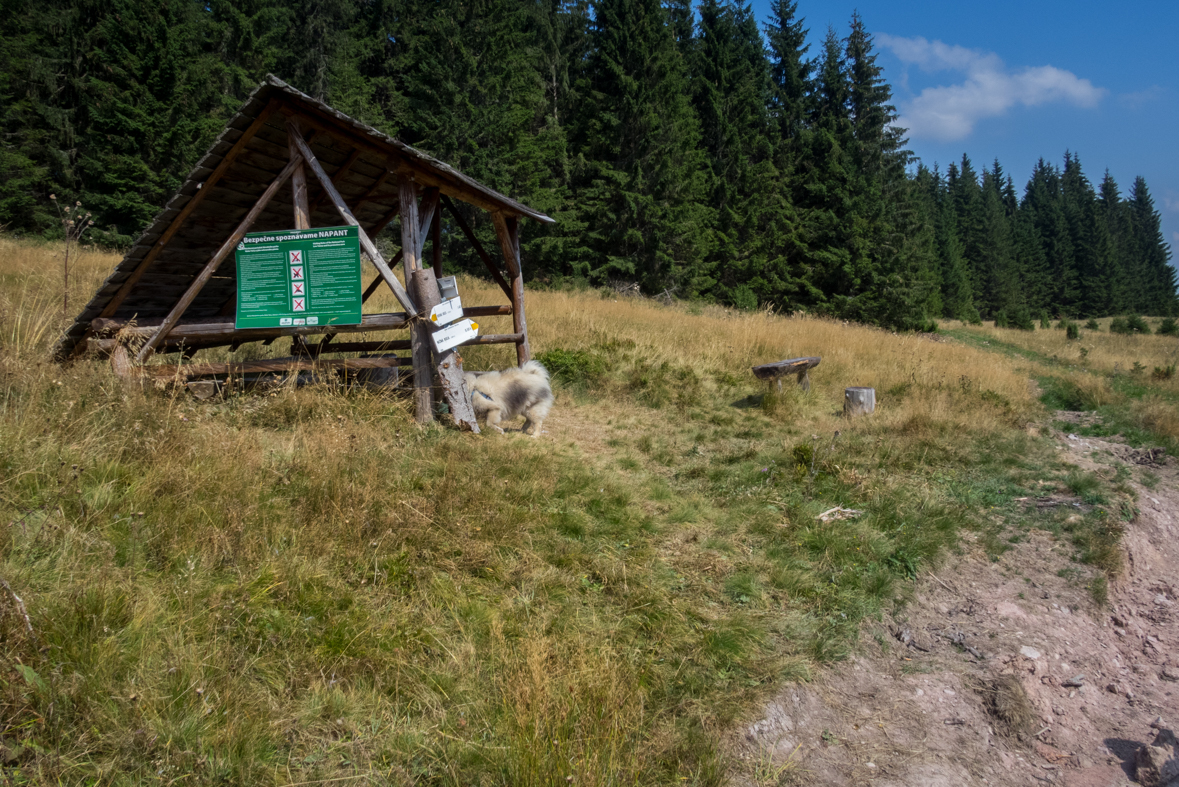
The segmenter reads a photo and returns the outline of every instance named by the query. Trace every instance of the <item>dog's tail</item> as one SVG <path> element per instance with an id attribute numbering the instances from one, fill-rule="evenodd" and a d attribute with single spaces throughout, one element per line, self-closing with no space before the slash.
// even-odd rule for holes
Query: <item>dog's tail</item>
<path id="1" fill-rule="evenodd" d="M 550 376 L 547 370 L 542 364 L 535 360 L 530 360 L 521 366 L 520 370 L 525 373 L 535 375 L 540 377 L 547 381 L 549 380 Z"/>

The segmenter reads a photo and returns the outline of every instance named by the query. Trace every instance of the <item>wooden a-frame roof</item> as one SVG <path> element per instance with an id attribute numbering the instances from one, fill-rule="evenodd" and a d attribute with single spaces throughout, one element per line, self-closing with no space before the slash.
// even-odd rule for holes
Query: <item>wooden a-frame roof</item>
<path id="1" fill-rule="evenodd" d="M 295 116 L 303 126 L 309 146 L 365 232 L 372 238 L 398 215 L 398 180 L 408 176 L 423 187 L 436 187 L 444 195 L 494 213 L 552 223 L 553 219 L 477 182 L 439 160 L 355 120 L 310 97 L 271 75 L 255 89 L 169 202 L 140 237 L 56 345 L 55 357 L 66 360 L 82 348 L 92 321 L 99 317 L 148 322 L 165 317 L 220 246 L 289 161 L 287 119 Z M 234 265 L 222 266 L 186 310 L 186 319 L 207 319 L 231 313 L 237 291 Z M 255 232 L 291 229 L 294 206 L 290 189 L 280 189 L 250 229 Z M 311 226 L 341 225 L 340 215 L 321 189 L 311 188 Z"/>

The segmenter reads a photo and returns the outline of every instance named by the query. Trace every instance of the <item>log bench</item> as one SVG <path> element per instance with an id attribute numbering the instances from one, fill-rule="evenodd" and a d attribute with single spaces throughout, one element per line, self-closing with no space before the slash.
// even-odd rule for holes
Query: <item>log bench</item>
<path id="1" fill-rule="evenodd" d="M 820 364 L 821 357 L 804 357 L 785 360 L 753 367 L 752 371 L 757 378 L 765 380 L 777 380 L 778 391 L 782 390 L 781 378 L 786 375 L 795 374 L 799 384 L 805 392 L 810 390 L 809 370 Z"/>

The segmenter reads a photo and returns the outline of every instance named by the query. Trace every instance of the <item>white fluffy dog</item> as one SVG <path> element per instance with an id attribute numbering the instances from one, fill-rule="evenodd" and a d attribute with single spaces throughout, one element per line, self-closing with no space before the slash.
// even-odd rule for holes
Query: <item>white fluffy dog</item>
<path id="1" fill-rule="evenodd" d="M 476 416 L 485 419 L 487 425 L 502 434 L 504 430 L 498 425 L 504 420 L 510 420 L 520 415 L 525 417 L 524 432 L 529 433 L 535 438 L 541 434 L 541 426 L 554 402 L 547 371 L 538 361 L 529 361 L 520 367 L 480 374 L 466 373 L 465 380 Z"/>

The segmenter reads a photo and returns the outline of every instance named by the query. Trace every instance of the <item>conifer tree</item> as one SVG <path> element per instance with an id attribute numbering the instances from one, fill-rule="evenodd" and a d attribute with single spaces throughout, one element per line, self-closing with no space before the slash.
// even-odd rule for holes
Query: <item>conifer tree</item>
<path id="1" fill-rule="evenodd" d="M 936 169 L 930 171 L 922 165 L 918 168 L 916 180 L 925 184 L 925 191 L 932 211 L 935 245 L 940 271 L 938 278 L 941 289 L 941 316 L 973 323 L 980 319 L 973 301 L 973 293 L 966 264 L 963 258 L 961 241 L 958 235 L 956 218 L 946 181 Z M 949 168 L 956 173 L 957 167 L 952 163 Z"/>
<path id="2" fill-rule="evenodd" d="M 583 107 L 577 122 L 576 142 L 580 156 L 580 171 L 575 174 L 575 193 L 587 226 L 585 246 L 593 251 L 584 273 L 599 281 L 612 277 L 636 278 L 651 290 L 677 286 L 682 296 L 709 290 L 715 280 L 705 266 L 707 233 L 712 218 L 705 204 L 706 170 L 700 147 L 700 126 L 690 102 L 685 67 L 663 10 L 656 0 L 601 0 L 594 5 L 591 54 L 586 70 Z"/>
<path id="3" fill-rule="evenodd" d="M 813 63 L 805 58 L 810 46 L 805 42 L 808 31 L 804 26 L 804 19 L 797 17 L 797 3 L 792 0 L 772 0 L 770 8 L 770 20 L 764 27 L 771 67 L 771 85 L 769 97 L 769 113 L 778 130 L 779 138 L 784 141 L 796 140 L 803 132 L 810 107 L 808 105 L 815 87 L 812 76 Z"/>
<path id="4" fill-rule="evenodd" d="M 976 294 L 981 296 L 980 308 L 984 317 L 993 318 L 1000 312 L 1006 313 L 1008 317 L 1014 319 L 1017 314 L 1021 314 L 1026 318 L 1016 322 L 1025 324 L 1030 318 L 1026 302 L 1022 296 L 1019 279 L 1016 273 L 1013 236 L 1002 193 L 1001 184 L 996 182 L 994 171 L 984 172 L 981 190 L 981 229 L 975 252 L 977 256 L 975 262 L 981 286 Z"/>
<path id="5" fill-rule="evenodd" d="M 1131 250 L 1132 245 L 1131 218 L 1128 206 L 1122 201 L 1118 185 L 1107 169 L 1098 190 L 1098 213 L 1106 234 L 1110 239 L 1117 277 L 1111 282 L 1109 313 L 1122 313 L 1128 310 L 1138 310 L 1147 300 L 1145 281 L 1141 268 Z"/>
<path id="6" fill-rule="evenodd" d="M 778 175 L 772 161 L 773 148 L 769 135 L 770 124 L 766 109 L 769 90 L 768 65 L 757 26 L 748 4 L 704 0 L 699 7 L 699 32 L 693 48 L 693 96 L 702 131 L 701 139 L 710 168 L 711 207 L 716 213 L 711 255 L 718 282 L 716 293 L 722 300 L 748 308 L 755 307 L 759 300 L 774 299 L 777 284 L 764 276 L 768 249 L 775 247 L 773 228 L 776 222 Z"/>
<path id="7" fill-rule="evenodd" d="M 1062 316 L 1078 316 L 1080 294 L 1072 241 L 1064 209 L 1064 199 L 1059 171 L 1041 158 L 1034 169 L 1026 189 L 1022 209 L 1027 214 L 1044 254 L 1049 288 L 1046 299 L 1053 311 Z"/>
<path id="8" fill-rule="evenodd" d="M 1171 257 L 1171 247 L 1165 242 L 1161 229 L 1161 219 L 1155 207 L 1145 180 L 1139 175 L 1130 189 L 1129 202 L 1134 251 L 1145 280 L 1146 301 L 1136 307 L 1145 312 L 1162 316 L 1174 316 L 1179 306 L 1177 302 L 1175 269 L 1169 264 Z"/>
<path id="9" fill-rule="evenodd" d="M 1114 304 L 1111 294 L 1116 285 L 1118 273 L 1111 240 L 1104 224 L 1098 220 L 1096 195 L 1088 179 L 1083 173 L 1079 158 L 1067 151 L 1061 178 L 1064 213 L 1072 243 L 1080 293 L 1078 316 L 1103 316 L 1111 313 Z"/>

